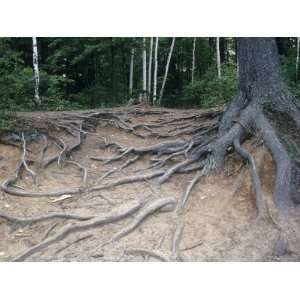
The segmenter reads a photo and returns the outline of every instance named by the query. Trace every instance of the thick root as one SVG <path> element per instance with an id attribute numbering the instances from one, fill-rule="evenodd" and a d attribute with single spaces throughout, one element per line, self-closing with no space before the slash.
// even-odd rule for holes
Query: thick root
<path id="1" fill-rule="evenodd" d="M 93 228 L 107 224 L 119 221 L 131 215 L 140 209 L 144 204 L 144 202 L 138 201 L 132 201 L 131 203 L 124 205 L 112 210 L 109 214 L 102 215 L 74 224 L 70 224 L 63 227 L 56 233 L 46 239 L 40 243 L 26 250 L 22 253 L 13 258 L 12 261 L 23 261 L 32 255 L 44 249 L 50 245 L 54 243 L 58 242 L 62 240 L 72 233 L 84 231 Z"/>

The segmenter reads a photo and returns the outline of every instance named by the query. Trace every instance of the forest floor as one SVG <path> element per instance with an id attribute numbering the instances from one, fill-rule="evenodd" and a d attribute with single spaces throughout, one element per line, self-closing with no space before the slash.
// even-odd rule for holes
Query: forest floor
<path id="1" fill-rule="evenodd" d="M 276 256 L 274 246 L 279 238 L 279 232 L 272 224 L 265 222 L 256 222 L 255 199 L 249 167 L 243 164 L 237 154 L 233 154 L 226 160 L 226 168 L 222 173 L 210 175 L 200 180 L 193 189 L 187 202 L 182 218 L 184 226 L 179 247 L 183 261 L 300 261 L 300 219 L 295 218 L 290 251 L 282 256 Z M 137 248 L 162 253 L 165 257 L 170 257 L 174 232 L 178 223 L 176 212 L 165 212 L 153 213 L 134 231 L 115 242 L 104 245 L 113 235 L 132 221 L 132 217 L 113 223 L 72 234 L 29 257 L 27 261 L 157 261 L 152 256 L 132 251 Z M 188 173 L 175 175 L 159 187 L 151 180 L 122 185 L 100 191 L 92 194 L 74 195 L 55 197 L 20 197 L 0 191 L 0 212 L 19 217 L 37 216 L 53 212 L 65 212 L 80 215 L 96 215 L 108 212 L 122 204 L 135 199 L 154 199 L 171 196 L 177 199 L 182 198 L 189 183 L 196 174 Z M 53 219 L 13 230 L 6 222 L 0 219 L 0 261 L 8 261 L 19 253 L 35 245 L 67 224 L 76 222 L 71 220 Z M 72 165 L 65 165 L 62 169 L 54 162 L 38 174 L 37 184 L 34 185 L 30 176 L 24 174 L 15 185 L 19 190 L 42 191 L 81 186 L 81 173 Z M 117 168 L 126 160 L 120 160 L 106 164 L 101 161 L 91 160 L 93 156 L 109 158 L 116 153 L 112 148 L 100 148 L 98 135 L 86 135 L 79 149 L 72 151 L 71 158 L 87 168 L 88 174 L 87 182 L 92 183 L 112 168 Z M 153 136 L 143 138 L 112 126 L 99 124 L 96 129 L 96 134 L 123 145 L 138 147 L 152 145 L 167 139 Z M 252 150 L 261 176 L 264 196 L 271 209 L 273 205 L 272 194 L 275 171 L 271 156 L 262 144 Z M 0 144 L 0 182 L 13 173 L 23 150 L 10 145 Z M 133 116 L 131 122 L 136 123 L 142 122 L 153 125 L 159 119 L 187 116 L 197 111 L 168 109 L 166 115 L 154 114 Z M 104 180 L 108 181 L 132 174 L 138 174 L 138 171 L 149 166 L 149 156 L 146 155 L 125 169 L 112 174 Z M 41 151 L 42 141 L 37 141 L 27 144 L 27 156 L 36 158 Z M 37 119 L 51 118 L 64 112 L 38 112 L 22 114 Z M 63 131 L 58 130 L 54 133 L 66 141 L 71 138 Z M 50 147 L 47 151 L 47 156 L 58 150 Z M 160 132 L 170 132 L 170 126 L 166 125 Z M 245 148 L 251 149 L 250 141 Z M 294 214 L 299 215 L 298 207 Z"/>

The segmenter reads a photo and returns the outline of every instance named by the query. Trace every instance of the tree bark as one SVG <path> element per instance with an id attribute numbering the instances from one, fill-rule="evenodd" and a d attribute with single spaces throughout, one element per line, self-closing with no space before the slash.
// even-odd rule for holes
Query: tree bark
<path id="1" fill-rule="evenodd" d="M 175 38 L 176 37 L 172 38 L 172 41 L 169 52 L 166 65 L 165 72 L 162 85 L 160 92 L 159 101 L 159 105 L 161 105 L 161 103 L 163 95 L 166 82 L 168 74 L 169 67 L 173 51 L 175 42 Z"/>
<path id="2" fill-rule="evenodd" d="M 299 105 L 285 82 L 281 71 L 279 57 L 275 40 L 274 38 L 238 38 L 239 87 L 239 90 L 236 96 L 229 105 L 224 114 L 220 123 L 219 132 L 219 136 L 223 137 L 233 130 L 237 125 L 241 125 L 243 132 L 239 135 L 239 139 L 243 140 L 247 134 L 256 134 L 261 136 L 266 146 L 271 152 L 277 167 L 274 198 L 279 208 L 286 212 L 290 203 L 289 198 L 299 202 L 299 197 L 300 191 L 298 187 L 300 183 L 299 160 L 299 153 L 294 149 L 290 150 L 287 146 L 290 143 L 299 143 L 300 140 L 298 135 L 294 135 L 294 127 L 298 133 L 300 126 L 300 112 Z M 297 149 L 299 145 L 294 147 Z"/>
<path id="3" fill-rule="evenodd" d="M 298 80 L 298 76 L 299 64 L 299 55 L 300 43 L 300 39 L 298 36 L 297 38 L 297 47 L 296 62 L 296 74 L 295 78 L 296 76 L 296 81 Z"/>
<path id="4" fill-rule="evenodd" d="M 146 45 L 146 38 L 143 38 L 143 48 L 142 52 L 143 66 L 143 92 L 142 90 L 143 95 L 142 97 L 144 102 L 148 101 L 147 100 L 147 62 Z"/>
<path id="5" fill-rule="evenodd" d="M 135 50 L 133 47 L 131 50 L 130 70 L 129 79 L 129 96 L 130 100 L 132 98 L 133 88 L 133 76 L 134 64 L 134 60 Z"/>
<path id="6" fill-rule="evenodd" d="M 33 47 L 33 60 L 34 78 L 34 83 L 35 81 L 34 90 L 35 92 L 34 97 L 34 101 L 37 106 L 41 105 L 41 100 L 39 94 L 39 85 L 40 79 L 39 75 L 38 56 L 37 38 L 36 37 L 32 37 Z"/>
<path id="7" fill-rule="evenodd" d="M 220 39 L 218 36 L 216 39 L 216 49 L 217 63 L 217 67 L 218 77 L 220 80 L 221 76 L 221 64 L 220 49 Z"/>
<path id="8" fill-rule="evenodd" d="M 158 49 L 159 37 L 156 37 L 155 44 L 154 61 L 154 68 L 153 85 L 153 103 L 156 104 L 157 100 L 157 80 L 158 62 Z"/>
<path id="9" fill-rule="evenodd" d="M 152 70 L 152 60 L 153 44 L 153 37 L 151 37 L 150 40 L 149 58 L 148 69 L 148 88 L 147 92 L 148 96 L 148 101 L 150 101 L 151 89 Z"/>

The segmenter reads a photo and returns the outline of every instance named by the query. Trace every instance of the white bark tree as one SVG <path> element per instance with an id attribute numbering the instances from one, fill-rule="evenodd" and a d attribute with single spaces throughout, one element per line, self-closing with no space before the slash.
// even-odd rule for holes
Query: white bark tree
<path id="1" fill-rule="evenodd" d="M 216 49 L 217 61 L 217 65 L 218 77 L 220 80 L 221 76 L 221 65 L 220 50 L 220 39 L 218 36 L 216 39 Z"/>
<path id="2" fill-rule="evenodd" d="M 152 71 L 152 60 L 153 44 L 153 37 L 151 37 L 150 40 L 149 58 L 148 69 L 148 91 L 147 89 L 148 98 L 150 101 L 151 87 Z"/>
<path id="3" fill-rule="evenodd" d="M 157 98 L 157 79 L 158 61 L 158 49 L 159 37 L 156 37 L 155 42 L 154 60 L 154 67 L 153 84 L 153 103 L 156 104 Z"/>
<path id="4" fill-rule="evenodd" d="M 130 70 L 129 83 L 129 95 L 130 99 L 132 98 L 133 88 L 133 77 L 134 61 L 135 50 L 133 47 L 131 50 Z"/>
<path id="5" fill-rule="evenodd" d="M 145 101 L 147 100 L 147 62 L 146 45 L 146 38 L 143 38 L 143 50 L 142 54 L 143 64 L 143 85 L 142 100 Z"/>
<path id="6" fill-rule="evenodd" d="M 298 36 L 297 38 L 297 47 L 296 62 L 296 81 L 298 78 L 299 62 L 299 57 L 300 43 L 300 39 Z"/>
<path id="7" fill-rule="evenodd" d="M 172 41 L 169 52 L 165 69 L 165 72 L 162 85 L 160 92 L 159 101 L 159 105 L 161 105 L 161 102 L 163 95 L 166 82 L 169 68 L 169 66 L 171 59 L 175 43 L 175 37 L 171 39 L 173 40 Z"/>
<path id="8" fill-rule="evenodd" d="M 40 80 L 39 75 L 38 56 L 37 38 L 36 37 L 32 37 L 33 53 L 33 60 L 34 78 L 34 83 L 35 81 L 34 88 L 35 93 L 34 98 L 34 100 L 37 106 L 41 104 L 41 100 L 39 94 L 39 84 Z"/>
<path id="9" fill-rule="evenodd" d="M 195 63 L 195 52 L 196 42 L 196 38 L 194 37 L 193 41 L 193 45 L 192 60 L 192 69 L 191 82 L 193 85 L 194 79 Z"/>

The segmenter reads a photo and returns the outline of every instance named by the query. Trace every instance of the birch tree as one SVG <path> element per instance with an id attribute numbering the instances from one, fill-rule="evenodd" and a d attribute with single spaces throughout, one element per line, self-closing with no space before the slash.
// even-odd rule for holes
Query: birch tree
<path id="1" fill-rule="evenodd" d="M 156 104 L 157 98 L 157 79 L 158 61 L 158 49 L 159 37 L 156 37 L 155 42 L 154 60 L 154 68 L 153 85 L 153 103 Z"/>
<path id="2" fill-rule="evenodd" d="M 192 71 L 191 82 L 193 85 L 194 79 L 195 63 L 195 52 L 196 42 L 196 38 L 194 37 L 193 41 L 193 45 L 192 60 Z"/>
<path id="3" fill-rule="evenodd" d="M 143 51 L 142 55 L 143 63 L 143 93 L 142 100 L 145 101 L 147 100 L 147 63 L 146 58 L 147 60 L 146 49 L 146 38 L 143 38 Z"/>
<path id="4" fill-rule="evenodd" d="M 299 63 L 299 53 L 300 43 L 300 39 L 298 36 L 297 39 L 297 47 L 296 62 L 296 80 L 298 79 L 298 75 Z"/>
<path id="5" fill-rule="evenodd" d="M 216 39 L 216 47 L 217 63 L 217 67 L 218 77 L 220 80 L 221 76 L 221 65 L 220 50 L 220 39 L 218 36 Z"/>
<path id="6" fill-rule="evenodd" d="M 165 69 L 165 72 L 162 85 L 160 92 L 159 100 L 159 104 L 160 106 L 161 102 L 163 95 L 166 82 L 169 68 L 169 66 L 173 51 L 175 43 L 175 37 L 173 37 L 169 52 Z"/>
<path id="7" fill-rule="evenodd" d="M 129 97 L 132 98 L 133 88 L 133 76 L 134 60 L 135 50 L 133 47 L 131 50 L 130 70 L 129 83 Z"/>
<path id="8" fill-rule="evenodd" d="M 151 89 L 152 67 L 152 60 L 153 44 L 153 37 L 151 37 L 150 40 L 149 58 L 148 71 L 148 90 L 147 92 L 148 96 L 149 101 L 150 99 Z"/>
<path id="9" fill-rule="evenodd" d="M 37 38 L 32 36 L 33 53 L 33 60 L 34 78 L 34 89 L 35 93 L 34 97 L 34 101 L 36 105 L 40 105 L 41 103 L 40 97 L 39 94 L 39 80 L 40 82 L 39 76 L 38 57 L 38 56 Z"/>

